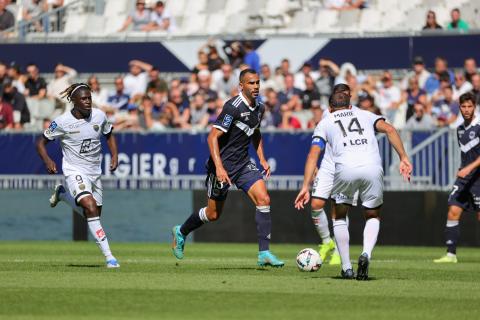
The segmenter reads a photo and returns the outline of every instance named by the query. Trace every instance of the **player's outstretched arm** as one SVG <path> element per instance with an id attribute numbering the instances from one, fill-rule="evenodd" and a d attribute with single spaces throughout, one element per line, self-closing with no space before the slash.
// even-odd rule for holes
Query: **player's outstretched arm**
<path id="1" fill-rule="evenodd" d="M 55 162 L 50 158 L 46 149 L 46 145 L 50 140 L 47 139 L 43 136 L 37 140 L 36 147 L 37 152 L 45 164 L 48 173 L 53 174 L 58 173 Z"/>
<path id="2" fill-rule="evenodd" d="M 295 200 L 295 208 L 299 210 L 304 208 L 305 205 L 309 202 L 310 198 L 310 194 L 309 190 L 312 179 L 314 174 L 317 167 L 318 160 L 322 150 L 321 146 L 315 144 L 311 146 L 305 165 L 303 186 Z"/>
<path id="3" fill-rule="evenodd" d="M 221 159 L 219 145 L 218 140 L 224 133 L 223 131 L 216 128 L 212 127 L 207 140 L 209 148 L 210 154 L 212 158 L 216 168 L 216 175 L 218 180 L 223 183 L 227 183 L 230 185 L 232 184 L 230 179 L 224 167 Z"/>
<path id="4" fill-rule="evenodd" d="M 118 165 L 118 149 L 116 139 L 112 132 L 110 132 L 110 133 L 106 135 L 106 138 L 107 144 L 111 154 L 110 171 L 112 172 L 116 170 Z"/>
<path id="5" fill-rule="evenodd" d="M 256 151 L 259 158 L 260 163 L 264 171 L 265 177 L 269 178 L 271 173 L 271 169 L 264 155 L 263 142 L 261 133 L 259 129 L 256 129 L 252 137 L 252 143 Z"/>
<path id="6" fill-rule="evenodd" d="M 412 166 L 404 148 L 403 143 L 398 133 L 394 127 L 387 123 L 383 119 L 376 122 L 375 126 L 377 131 L 381 132 L 386 134 L 389 141 L 392 145 L 396 151 L 400 159 L 400 163 L 399 168 L 400 173 L 404 178 L 406 180 L 410 181 L 411 174 L 412 170 Z"/>

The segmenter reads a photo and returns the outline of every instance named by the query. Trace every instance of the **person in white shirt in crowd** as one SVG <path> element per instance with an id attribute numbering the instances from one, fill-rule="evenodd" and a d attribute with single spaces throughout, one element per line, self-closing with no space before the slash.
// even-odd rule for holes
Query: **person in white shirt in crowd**
<path id="1" fill-rule="evenodd" d="M 318 77 L 319 76 L 317 72 L 313 72 L 312 70 L 312 66 L 310 62 L 306 61 L 302 66 L 301 70 L 294 75 L 294 86 L 303 91 L 306 90 L 305 79 L 308 76 L 312 78 L 315 82 Z"/>
<path id="2" fill-rule="evenodd" d="M 232 92 L 235 92 L 238 88 L 238 80 L 233 76 L 233 72 L 232 67 L 228 64 L 222 64 L 221 69 L 212 72 L 212 80 L 213 78 L 212 88 L 217 91 L 219 96 L 222 100 L 226 100 L 232 97 Z"/>
<path id="3" fill-rule="evenodd" d="M 413 70 L 412 70 L 406 74 L 404 78 L 402 79 L 401 86 L 402 90 L 406 90 L 408 87 L 409 78 L 416 77 L 418 81 L 419 89 L 423 89 L 427 80 L 430 76 L 431 75 L 429 71 L 425 69 L 425 64 L 423 58 L 420 56 L 416 56 L 413 60 Z"/>
<path id="4" fill-rule="evenodd" d="M 465 76 L 463 72 L 457 72 L 455 75 L 455 79 L 453 89 L 453 98 L 454 100 L 458 100 L 461 95 L 472 90 L 473 88 L 472 84 L 466 80 Z"/>
<path id="5" fill-rule="evenodd" d="M 399 88 L 394 85 L 391 73 L 386 70 L 383 74 L 381 81 L 382 83 L 378 89 L 375 95 L 375 100 L 383 115 L 385 115 L 388 121 L 392 123 L 394 122 L 396 113 L 399 107 L 401 100 L 401 92 Z"/>
<path id="6" fill-rule="evenodd" d="M 433 118 L 430 114 L 426 113 L 425 107 L 422 103 L 418 102 L 414 104 L 414 114 L 408 119 L 404 128 L 410 130 L 432 130 L 436 128 L 435 122 L 437 121 Z"/>
<path id="7" fill-rule="evenodd" d="M 26 76 L 22 74 L 20 67 L 21 66 L 14 62 L 12 62 L 9 67 L 8 70 L 8 77 L 12 78 L 12 83 L 19 93 L 24 94 L 25 90 L 25 86 Z"/>
<path id="8" fill-rule="evenodd" d="M 55 104 L 56 110 L 63 112 L 65 108 L 67 102 L 65 98 L 62 98 L 62 91 L 73 83 L 73 79 L 78 75 L 76 70 L 61 63 L 58 63 L 55 68 L 54 73 L 54 77 L 47 86 L 47 96 L 51 99 L 55 100 Z M 56 116 L 51 117 L 55 118 Z"/>
<path id="9" fill-rule="evenodd" d="M 170 32 L 175 32 L 176 28 L 173 16 L 170 13 L 165 7 L 164 1 L 157 1 L 151 13 L 150 18 L 150 23 L 145 27 L 144 31 L 149 31 L 162 30 Z"/>
<path id="10" fill-rule="evenodd" d="M 125 93 L 130 95 L 130 96 L 134 101 L 142 98 L 146 91 L 149 80 L 149 76 L 148 72 L 154 67 L 150 64 L 139 60 L 130 60 L 129 65 L 130 69 L 128 74 L 124 78 Z"/>
<path id="11" fill-rule="evenodd" d="M 92 102 L 93 106 L 97 108 L 104 109 L 109 104 L 107 103 L 108 97 L 108 91 L 104 88 L 101 87 L 98 78 L 94 75 L 93 75 L 89 77 L 87 82 L 91 90 Z"/>
<path id="12" fill-rule="evenodd" d="M 272 74 L 270 66 L 267 64 L 262 64 L 261 68 L 260 81 L 260 91 L 262 96 L 265 96 L 265 91 L 266 93 L 267 89 L 272 89 L 276 91 L 280 91 L 275 80 Z"/>

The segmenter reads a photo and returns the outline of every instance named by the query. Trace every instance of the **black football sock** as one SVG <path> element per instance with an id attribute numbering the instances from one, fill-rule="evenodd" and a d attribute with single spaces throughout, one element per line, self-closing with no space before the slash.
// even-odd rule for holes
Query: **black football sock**
<path id="1" fill-rule="evenodd" d="M 271 234 L 271 221 L 270 206 L 256 206 L 256 213 L 255 218 L 257 226 L 257 234 L 259 246 L 259 251 L 264 251 L 269 250 L 269 246 Z"/>
<path id="2" fill-rule="evenodd" d="M 208 222 L 208 219 L 206 215 L 206 207 L 203 208 L 202 208 L 197 212 L 193 212 L 181 226 L 180 228 L 180 232 L 185 236 L 189 235 L 188 234 L 202 226 L 203 224 Z"/>
<path id="3" fill-rule="evenodd" d="M 459 221 L 455 220 L 448 220 L 447 223 L 445 230 L 446 243 L 447 247 L 447 252 L 452 254 L 456 254 L 456 249 L 459 237 L 460 236 Z"/>

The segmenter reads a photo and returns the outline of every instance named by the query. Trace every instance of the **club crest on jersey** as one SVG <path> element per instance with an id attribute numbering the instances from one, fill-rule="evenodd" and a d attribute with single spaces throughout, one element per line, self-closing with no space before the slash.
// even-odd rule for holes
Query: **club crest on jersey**
<path id="1" fill-rule="evenodd" d="M 93 125 L 93 129 L 98 132 L 99 128 L 99 126 L 97 125 Z"/>
<path id="2" fill-rule="evenodd" d="M 469 134 L 469 139 L 474 139 L 475 137 L 475 132 L 473 131 L 472 130 Z"/>
<path id="3" fill-rule="evenodd" d="M 229 128 L 232 122 L 233 118 L 232 116 L 227 114 L 224 118 L 222 122 L 222 126 Z"/>

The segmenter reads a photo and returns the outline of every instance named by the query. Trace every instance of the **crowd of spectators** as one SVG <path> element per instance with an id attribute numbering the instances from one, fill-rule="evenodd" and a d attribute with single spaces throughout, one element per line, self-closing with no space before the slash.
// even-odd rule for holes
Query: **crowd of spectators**
<path id="1" fill-rule="evenodd" d="M 321 58 L 316 66 L 307 61 L 297 70 L 292 70 L 289 59 L 284 58 L 278 67 L 263 63 L 252 42 L 232 42 L 219 49 L 213 41 L 209 41 L 198 50 L 198 61 L 189 76 L 166 80 L 156 66 L 136 59 L 129 62 L 129 73 L 115 77 L 113 89 L 108 90 L 94 74 L 86 80 L 92 91 L 93 106 L 103 109 L 117 129 L 160 131 L 168 129 L 181 129 L 200 130 L 208 128 L 215 120 L 226 100 L 238 94 L 238 75 L 242 69 L 251 68 L 258 70 L 261 81 L 261 100 L 265 105 L 266 111 L 261 124 L 263 128 L 277 129 L 312 129 L 321 118 L 334 85 L 338 83 L 347 83 L 352 89 L 352 104 L 378 114 L 383 114 L 396 128 L 427 129 L 449 126 L 454 127 L 460 123 L 458 97 L 465 92 L 473 91 L 480 105 L 480 78 L 474 58 L 465 59 L 463 70 L 451 70 L 445 58 L 437 57 L 434 62 L 433 70 L 429 71 L 422 57 L 414 57 L 411 70 L 402 77 L 397 73 L 395 79 L 390 71 L 372 74 L 360 73 L 351 62 L 338 65 L 330 58 Z M 47 82 L 41 75 L 38 66 L 33 63 L 23 66 L 12 63 L 8 65 L 0 61 L 0 127 L 15 130 L 41 130 L 56 116 L 71 109 L 71 105 L 60 96 L 60 92 L 73 83 L 81 80 L 73 68 L 60 63 L 55 67 L 53 79 Z"/>
<path id="2" fill-rule="evenodd" d="M 4 34 L 6 30 L 15 26 L 17 21 L 16 16 L 22 17 L 18 22 L 19 28 L 19 36 L 23 37 L 29 32 L 39 32 L 60 31 L 63 27 L 63 11 L 57 11 L 54 15 L 45 14 L 52 10 L 58 9 L 64 6 L 64 0 L 0 0 L 0 35 L 9 36 L 9 34 Z"/>

